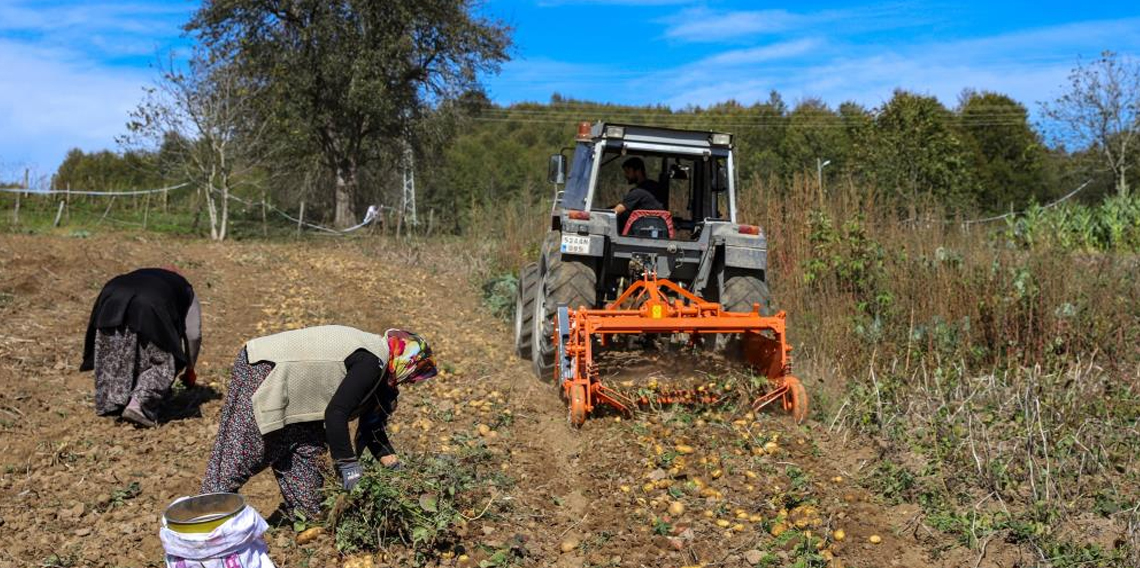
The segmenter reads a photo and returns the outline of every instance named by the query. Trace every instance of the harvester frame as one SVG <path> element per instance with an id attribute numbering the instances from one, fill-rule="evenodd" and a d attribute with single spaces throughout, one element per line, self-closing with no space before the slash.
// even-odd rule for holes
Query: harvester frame
<path id="1" fill-rule="evenodd" d="M 719 304 L 701 299 L 670 280 L 658 279 L 654 273 L 647 271 L 641 280 L 635 282 L 613 302 L 601 309 L 558 307 L 555 325 L 556 364 L 553 378 L 562 390 L 569 406 L 569 419 L 572 425 L 580 427 L 595 408 L 603 404 L 627 414 L 632 412 L 637 402 L 603 384 L 593 358 L 594 342 L 603 347 L 616 335 L 662 335 L 687 334 L 694 343 L 703 335 L 741 334 L 743 352 L 752 366 L 768 378 L 770 388 L 766 393 L 753 401 L 755 411 L 779 399 L 798 423 L 806 417 L 808 400 L 802 383 L 790 373 L 790 346 L 786 340 L 785 313 L 781 311 L 772 316 L 761 315 L 761 305 L 755 303 L 750 312 L 731 312 L 723 310 Z"/>

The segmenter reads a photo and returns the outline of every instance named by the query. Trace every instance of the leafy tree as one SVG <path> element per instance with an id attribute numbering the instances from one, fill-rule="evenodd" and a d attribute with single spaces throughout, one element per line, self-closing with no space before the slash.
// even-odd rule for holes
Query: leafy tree
<path id="1" fill-rule="evenodd" d="M 207 0 L 186 27 L 219 57 L 234 56 L 243 72 L 266 89 L 259 98 L 264 114 L 284 124 L 283 131 L 294 131 L 319 151 L 323 165 L 335 181 L 335 223 L 341 227 L 352 224 L 361 168 L 378 155 L 378 144 L 407 140 L 414 124 L 433 105 L 478 87 L 478 73 L 493 71 L 506 59 L 510 40 L 506 26 L 473 14 L 470 0 L 411 0 L 380 2 L 369 0 Z"/>
<path id="2" fill-rule="evenodd" d="M 872 162 L 872 174 L 879 188 L 911 201 L 924 196 L 932 196 L 954 208 L 960 208 L 970 205 L 974 179 L 968 168 L 969 156 L 961 139 L 952 127 L 954 116 L 935 98 L 899 90 L 877 113 L 869 155 Z"/>
<path id="3" fill-rule="evenodd" d="M 850 143 L 842 119 L 823 102 L 817 99 L 807 99 L 798 104 L 788 117 L 788 126 L 782 141 L 781 154 L 786 174 L 792 174 L 815 170 L 819 160 L 830 160 L 832 171 L 837 171 L 844 167 Z"/>
<path id="4" fill-rule="evenodd" d="M 1104 51 L 1099 59 L 1089 64 L 1079 64 L 1070 72 L 1068 90 L 1054 101 L 1043 105 L 1045 116 L 1063 125 L 1066 135 L 1057 135 L 1063 141 L 1070 139 L 1077 147 L 1095 149 L 1102 155 L 1104 163 L 1113 174 L 1117 193 L 1121 196 L 1127 196 L 1130 190 L 1127 175 L 1132 163 L 1137 137 L 1140 133 L 1140 61 L 1124 58 L 1110 51 Z"/>
<path id="5" fill-rule="evenodd" d="M 736 133 L 735 147 L 739 150 L 739 166 L 742 172 L 746 172 L 753 176 L 768 176 L 781 174 L 785 171 L 780 155 L 780 150 L 787 126 L 787 107 L 779 93 L 773 90 L 766 102 L 758 102 L 749 107 L 736 106 L 726 121 L 730 125 L 719 129 Z M 718 110 L 718 106 L 713 106 L 710 111 Z"/>
<path id="6" fill-rule="evenodd" d="M 74 147 L 69 151 L 53 177 L 51 185 L 53 189 L 61 190 L 65 189 L 103 191 L 154 188 L 163 181 L 155 173 L 156 155 L 140 151 L 128 151 L 121 154 L 107 150 L 88 153 Z"/>
<path id="7" fill-rule="evenodd" d="M 964 95 L 958 113 L 960 127 L 964 135 L 964 140 L 972 155 L 972 169 L 978 182 L 977 201 L 982 207 L 991 211 L 1006 210 L 1013 205 L 1021 206 L 1031 199 L 1043 200 L 1051 193 L 1045 183 L 1045 150 L 1040 138 L 1029 124 L 1027 111 L 1024 106 L 1005 95 L 989 92 L 968 91 Z"/>
<path id="8" fill-rule="evenodd" d="M 844 136 L 848 143 L 847 152 L 846 171 L 862 178 L 872 177 L 873 147 L 875 122 L 873 114 L 867 109 L 858 103 L 849 101 L 839 104 L 838 113 L 843 129 Z"/>

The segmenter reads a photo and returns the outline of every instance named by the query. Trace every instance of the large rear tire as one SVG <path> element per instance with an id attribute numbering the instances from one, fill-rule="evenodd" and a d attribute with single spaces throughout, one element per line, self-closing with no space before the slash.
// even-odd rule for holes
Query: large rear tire
<path id="1" fill-rule="evenodd" d="M 762 279 L 760 271 L 736 268 L 725 268 L 722 277 L 724 283 L 720 293 L 720 302 L 723 309 L 732 312 L 751 312 L 755 303 L 760 303 L 760 314 L 766 316 L 774 315 L 771 305 L 771 295 L 766 282 Z M 740 357 L 740 342 L 736 336 L 727 334 L 718 334 L 715 340 L 715 345 L 718 350 L 724 352 L 731 357 Z"/>
<path id="2" fill-rule="evenodd" d="M 592 266 L 579 260 L 563 259 L 559 247 L 560 239 L 557 232 L 553 232 L 554 237 L 548 236 L 546 248 L 546 272 L 539 277 L 535 292 L 532 361 L 535 374 L 542 380 L 552 382 L 555 356 L 555 346 L 553 341 L 554 321 L 559 306 L 566 306 L 574 310 L 582 306 L 594 307 L 597 295 L 596 288 L 597 277 Z"/>
<path id="3" fill-rule="evenodd" d="M 721 294 L 721 306 L 728 311 L 737 312 L 751 312 L 754 303 L 759 303 L 761 307 L 761 315 L 769 316 L 773 314 L 771 303 L 771 295 L 767 284 L 761 277 L 759 271 L 734 268 L 726 268 L 723 278 L 724 284 Z"/>
<path id="4" fill-rule="evenodd" d="M 514 319 L 514 334 L 516 355 L 524 359 L 529 359 L 532 353 L 534 325 L 533 324 L 535 295 L 535 288 L 538 281 L 538 263 L 531 263 L 524 266 L 520 271 L 516 299 Z"/>

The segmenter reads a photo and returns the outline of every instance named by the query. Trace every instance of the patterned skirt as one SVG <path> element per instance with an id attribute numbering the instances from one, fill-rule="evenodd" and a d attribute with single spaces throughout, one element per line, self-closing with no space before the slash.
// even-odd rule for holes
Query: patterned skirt
<path id="1" fill-rule="evenodd" d="M 218 433 L 201 488 L 201 493 L 236 492 L 254 475 L 268 467 L 272 468 L 282 493 L 286 514 L 294 514 L 298 509 L 310 520 L 319 515 L 322 499 L 323 471 L 327 466 L 327 449 L 323 422 L 291 424 L 262 436 L 255 421 L 252 397 L 274 366 L 270 363 L 249 364 L 247 352 L 243 347 L 234 363 L 220 418 Z"/>
<path id="2" fill-rule="evenodd" d="M 148 418 L 155 419 L 175 377 L 175 361 L 173 355 L 140 338 L 134 331 L 125 328 L 116 330 L 96 330 L 94 350 L 95 404 L 97 414 L 102 416 L 119 414 L 133 400 Z"/>

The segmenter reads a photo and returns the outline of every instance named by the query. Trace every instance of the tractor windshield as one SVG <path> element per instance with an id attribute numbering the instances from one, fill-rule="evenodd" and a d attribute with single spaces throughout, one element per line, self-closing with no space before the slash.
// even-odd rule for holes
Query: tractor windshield
<path id="1" fill-rule="evenodd" d="M 639 158 L 645 167 L 645 174 L 652 193 L 670 214 L 679 239 L 686 239 L 694 235 L 693 231 L 707 219 L 722 219 L 728 217 L 727 187 L 721 189 L 717 173 L 726 166 L 726 158 L 722 156 L 695 156 L 687 154 L 643 153 L 623 152 L 619 149 L 606 148 L 597 179 L 593 202 L 593 208 L 608 209 L 619 203 L 635 184 L 627 178 L 622 167 L 626 160 L 635 157 Z"/>
<path id="2" fill-rule="evenodd" d="M 561 202 L 561 208 L 577 210 L 585 210 L 587 206 L 586 202 L 589 191 L 589 183 L 594 161 L 594 150 L 592 144 L 585 142 L 577 142 Z"/>

